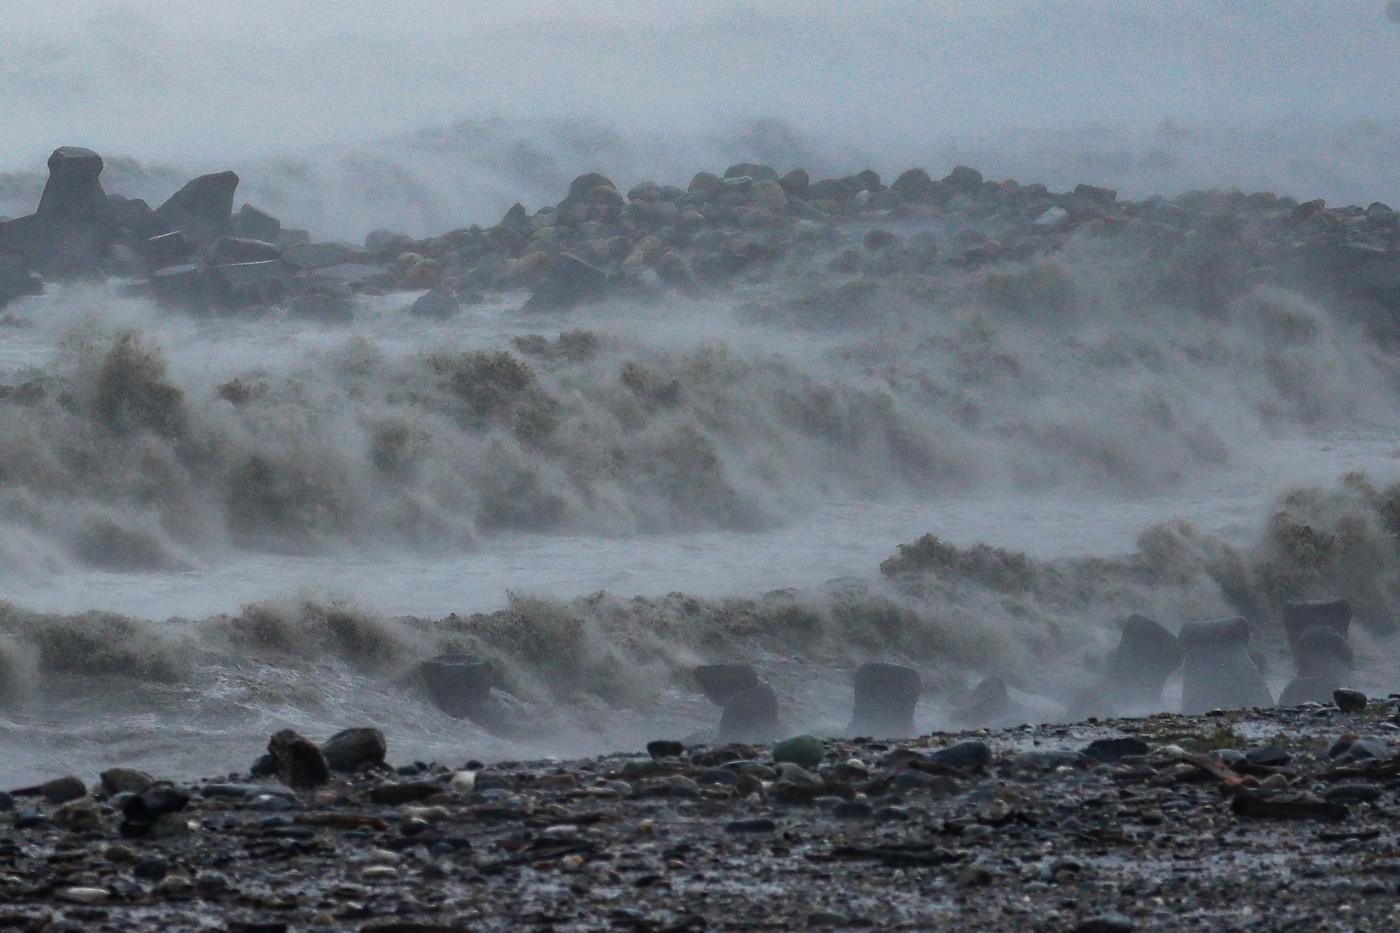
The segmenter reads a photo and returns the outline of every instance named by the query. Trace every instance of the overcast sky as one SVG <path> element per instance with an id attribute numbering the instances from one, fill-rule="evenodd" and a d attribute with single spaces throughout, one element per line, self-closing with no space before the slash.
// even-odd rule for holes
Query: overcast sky
<path id="1" fill-rule="evenodd" d="M 78 142 L 150 158 L 190 159 L 271 154 L 327 141 L 354 142 L 461 117 L 586 115 L 649 129 L 697 129 L 737 115 L 778 115 L 803 128 L 879 141 L 1099 122 L 1128 127 L 1157 125 L 1162 119 L 1256 123 L 1283 118 L 1400 117 L 1400 26 L 1386 19 L 1382 0 L 1014 0 L 968 3 L 892 0 L 883 3 L 596 0 L 401 0 L 395 3 L 318 0 L 4 0 L 0 48 L 0 165 L 33 164 L 59 143 Z"/>

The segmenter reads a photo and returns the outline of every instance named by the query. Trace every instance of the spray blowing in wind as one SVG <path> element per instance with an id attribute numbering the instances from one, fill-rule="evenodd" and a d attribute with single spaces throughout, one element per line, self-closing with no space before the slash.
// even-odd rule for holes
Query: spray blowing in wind
<path id="1" fill-rule="evenodd" d="M 1054 890 L 1129 869 L 1112 860 L 1039 863 L 1044 852 L 1179 839 L 1177 818 L 1341 821 L 1371 790 L 1321 788 L 1393 777 L 1385 717 L 1400 592 L 1400 194 L 1396 4 L 876 4 L 518 4 L 506 9 L 419 0 L 386 12 L 329 4 L 209 3 L 182 18 L 151 2 L 22 3 L 0 43 L 0 96 L 13 103 L 0 146 L 0 736 L 0 808 L 37 833 L 115 833 L 139 848 L 158 838 L 193 867 L 242 832 L 302 859 L 335 834 L 343 896 L 371 902 L 392 871 L 470 875 L 489 901 L 503 872 L 578 872 L 573 899 L 610 896 L 631 862 L 688 865 L 800 822 L 818 840 L 749 847 L 741 858 L 894 865 L 962 892 L 1012 868 Z M 63 903 L 129 906 L 104 862 L 63 888 Z M 132 872 L 163 916 L 186 871 L 170 857 Z M 939 923 L 926 904 L 893 900 L 888 925 Z M 976 849 L 1025 842 L 1038 854 L 991 862 Z M 204 911 L 227 894 L 190 868 Z M 671 906 L 638 928 L 687 928 Z M 344 832 L 375 840 L 366 862 Z M 295 922 L 367 920 L 328 911 Z"/>

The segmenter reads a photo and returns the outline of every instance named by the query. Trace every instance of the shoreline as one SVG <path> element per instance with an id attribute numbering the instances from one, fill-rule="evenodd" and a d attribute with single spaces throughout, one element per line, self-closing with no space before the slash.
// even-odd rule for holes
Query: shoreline
<path id="1" fill-rule="evenodd" d="M 1256 928 L 1381 929 L 1393 924 L 1396 860 L 1384 844 L 1398 829 L 1393 802 L 1400 770 L 1393 698 L 1350 713 L 1323 704 L 934 734 L 906 740 L 803 740 L 771 745 L 689 746 L 662 739 L 637 752 L 563 761 L 381 765 L 373 739 L 352 743 L 342 762 L 358 769 L 301 790 L 239 774 L 171 786 L 126 769 L 110 770 L 90 797 L 79 779 L 54 780 L 0 818 L 0 921 L 15 929 L 356 929 L 380 933 L 518 927 L 564 929 L 924 929 L 951 922 L 963 929 L 1107 930 Z"/>

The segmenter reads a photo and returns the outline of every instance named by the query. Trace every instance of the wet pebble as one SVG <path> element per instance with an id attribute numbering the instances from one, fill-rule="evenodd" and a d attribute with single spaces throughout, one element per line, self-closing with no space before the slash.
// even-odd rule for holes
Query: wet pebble
<path id="1" fill-rule="evenodd" d="M 1362 712 L 1368 704 L 1368 697 L 1360 691 L 1348 688 L 1340 688 L 1332 692 L 1333 700 L 1338 709 L 1347 713 Z"/>
<path id="2" fill-rule="evenodd" d="M 1376 785 L 1366 784 L 1342 784 L 1328 790 L 1325 795 L 1325 800 L 1332 803 L 1346 803 L 1367 802 L 1379 799 L 1382 795 L 1382 789 Z"/>

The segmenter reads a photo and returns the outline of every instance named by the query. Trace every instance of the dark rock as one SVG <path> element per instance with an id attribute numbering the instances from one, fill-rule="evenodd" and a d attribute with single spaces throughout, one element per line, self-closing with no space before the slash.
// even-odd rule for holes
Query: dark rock
<path id="1" fill-rule="evenodd" d="M 1250 635 L 1247 620 L 1239 617 L 1185 624 L 1177 638 L 1184 655 L 1182 711 L 1188 714 L 1198 714 L 1217 708 L 1227 709 L 1273 705 L 1273 699 L 1255 662 L 1248 653 Z"/>
<path id="2" fill-rule="evenodd" d="M 395 256 L 407 251 L 412 247 L 413 240 L 406 235 L 385 229 L 378 229 L 367 234 L 364 243 L 364 247 L 368 252 L 376 254 Z"/>
<path id="3" fill-rule="evenodd" d="M 337 733 L 321 745 L 320 749 L 330 770 L 345 772 L 355 772 L 367 765 L 384 765 L 388 745 L 382 731 L 376 728 L 360 727 L 347 729 Z"/>
<path id="4" fill-rule="evenodd" d="M 46 829 L 52 825 L 51 821 L 43 814 L 36 811 L 20 811 L 15 814 L 13 821 L 13 828 L 17 830 Z"/>
<path id="5" fill-rule="evenodd" d="M 1004 681 L 997 677 L 987 677 L 965 696 L 954 701 L 953 720 L 961 725 L 986 726 L 1005 721 L 1016 710 Z"/>
<path id="6" fill-rule="evenodd" d="M 1244 757 L 1251 764 L 1267 767 L 1280 767 L 1289 763 L 1292 759 L 1291 753 L 1275 745 L 1267 745 L 1248 750 Z"/>
<path id="7" fill-rule="evenodd" d="M 807 193 L 807 197 L 812 200 L 830 200 L 840 202 L 847 201 L 860 190 L 859 186 L 846 177 L 838 179 L 824 179 L 811 184 Z"/>
<path id="8" fill-rule="evenodd" d="M 773 820 L 766 818 L 753 818 L 730 821 L 725 827 L 726 831 L 732 833 L 770 833 L 776 831 L 777 825 Z"/>
<path id="9" fill-rule="evenodd" d="M 1353 655 L 1344 630 L 1323 624 L 1308 627 L 1289 639 L 1298 676 L 1285 689 L 1279 699 L 1279 706 L 1292 706 L 1307 702 L 1329 703 L 1333 691 L 1348 681 L 1354 663 Z"/>
<path id="10" fill-rule="evenodd" d="M 269 753 L 260 756 L 254 762 L 249 771 L 250 775 L 255 778 L 262 778 L 275 777 L 277 773 L 277 765 L 276 758 Z"/>
<path id="11" fill-rule="evenodd" d="M 942 180 L 942 186 L 953 192 L 959 194 L 975 195 L 981 192 L 984 181 L 982 173 L 975 169 L 960 165 L 954 168 L 951 173 Z"/>
<path id="12" fill-rule="evenodd" d="M 46 802 L 52 805 L 58 805 L 87 796 L 87 788 L 79 778 L 72 776 L 67 776 L 47 781 L 39 787 L 39 791 Z"/>
<path id="13" fill-rule="evenodd" d="M 654 203 L 665 199 L 662 187 L 654 181 L 647 181 L 632 187 L 627 193 L 627 201 L 632 202 Z"/>
<path id="14" fill-rule="evenodd" d="M 679 742 L 667 740 L 655 740 L 647 743 L 646 749 L 651 758 L 656 759 L 682 756 L 685 751 L 685 746 Z"/>
<path id="15" fill-rule="evenodd" d="M 137 860 L 133 865 L 132 874 L 136 879 L 150 883 L 157 883 L 165 879 L 169 872 L 171 865 L 166 859 L 158 857 L 148 857 Z"/>
<path id="16" fill-rule="evenodd" d="M 1348 810 L 1344 804 L 1319 800 L 1309 796 L 1285 797 L 1263 797 L 1250 792 L 1239 792 L 1232 800 L 1231 809 L 1237 816 L 1258 819 L 1339 821 L 1346 818 Z"/>
<path id="17" fill-rule="evenodd" d="M 7 792 L 0 791 L 0 812 L 8 812 L 13 810 L 15 805 L 13 796 Z"/>
<path id="18" fill-rule="evenodd" d="M 696 779 L 700 785 L 713 784 L 728 786 L 738 786 L 740 776 L 735 772 L 726 768 L 709 768 L 699 774 Z"/>
<path id="19" fill-rule="evenodd" d="M 292 287 L 292 276 L 289 267 L 279 259 L 266 261 L 242 262 L 214 266 L 206 271 L 213 299 L 220 307 L 241 308 L 278 302 L 289 295 Z"/>
<path id="20" fill-rule="evenodd" d="M 1332 745 L 1328 752 L 1329 757 L 1342 761 L 1384 760 L 1390 756 L 1389 746 L 1382 740 L 1374 736 L 1345 736 Z"/>
<path id="21" fill-rule="evenodd" d="M 1137 737 L 1116 737 L 1096 740 L 1090 743 L 1082 752 L 1086 757 L 1101 762 L 1112 762 L 1126 757 L 1146 755 L 1151 750 L 1147 743 Z"/>
<path id="22" fill-rule="evenodd" d="M 278 779 L 293 790 L 309 790 L 326 784 L 331 777 L 325 757 L 316 745 L 293 730 L 287 729 L 274 734 L 269 741 L 268 750 L 276 762 Z"/>
<path id="23" fill-rule="evenodd" d="M 1330 803 L 1339 803 L 1343 804 L 1369 802 L 1380 799 L 1383 792 L 1379 786 L 1372 784 L 1341 784 L 1330 789 L 1324 794 L 1324 799 Z"/>
<path id="24" fill-rule="evenodd" d="M 1339 688 L 1333 692 L 1332 697 L 1334 704 L 1343 712 L 1351 713 L 1364 711 L 1369 701 L 1366 695 L 1360 691 L 1347 688 Z"/>
<path id="25" fill-rule="evenodd" d="M 1176 636 L 1153 619 L 1142 615 L 1134 615 L 1120 622 L 1121 634 L 1119 643 L 1108 657 L 1102 678 L 1079 698 L 1074 707 L 1075 716 L 1112 714 L 1118 715 L 1161 710 L 1162 692 L 1166 680 L 1180 665 L 1183 654 Z"/>
<path id="26" fill-rule="evenodd" d="M 901 737 L 914 734 L 913 716 L 922 688 L 920 674 L 912 668 L 880 662 L 868 662 L 856 670 L 854 677 L 854 708 L 849 734 L 883 737 Z"/>
<path id="27" fill-rule="evenodd" d="M 927 791 L 945 795 L 957 793 L 959 788 L 955 781 L 947 775 L 932 774 L 914 769 L 907 769 L 897 772 L 892 786 L 899 792 L 920 791 Z"/>
<path id="28" fill-rule="evenodd" d="M 152 297 L 159 303 L 167 307 L 196 311 L 207 311 L 214 303 L 214 290 L 205 268 L 193 265 L 180 265 L 162 269 L 150 276 L 149 283 Z"/>
<path id="29" fill-rule="evenodd" d="M 984 769 L 992 761 L 992 751 L 986 743 L 976 740 L 967 740 L 932 753 L 925 759 L 927 763 L 936 767 L 962 771 Z"/>
<path id="30" fill-rule="evenodd" d="M 854 180 L 859 190 L 874 192 L 878 192 L 884 190 L 884 186 L 878 173 L 871 169 L 866 169 L 855 175 Z"/>
<path id="31" fill-rule="evenodd" d="M 569 253 L 563 253 L 555 258 L 543 280 L 533 291 L 523 310 L 530 311 L 545 311 L 566 310 L 602 299 L 607 292 L 607 276 L 602 270 Z"/>
<path id="32" fill-rule="evenodd" d="M 585 197 L 595 190 L 601 187 L 616 189 L 614 183 L 608 178 L 600 173 L 590 172 L 576 177 L 570 184 L 567 197 L 576 199 Z"/>
<path id="33" fill-rule="evenodd" d="M 804 198 L 808 195 L 810 187 L 810 177 L 806 170 L 799 168 L 791 171 L 779 179 L 779 183 L 786 194 L 790 197 Z"/>
<path id="34" fill-rule="evenodd" d="M 1116 190 L 1084 184 L 1080 184 L 1075 187 L 1073 193 L 1076 198 L 1100 204 L 1109 204 L 1114 202 L 1118 196 Z"/>
<path id="35" fill-rule="evenodd" d="M 689 194 L 708 195 L 720 190 L 723 186 L 722 179 L 712 173 L 706 172 L 701 172 L 692 177 L 687 189 Z"/>
<path id="36" fill-rule="evenodd" d="M 232 231 L 235 236 L 274 244 L 278 243 L 282 230 L 282 224 L 279 219 L 251 205 L 245 203 L 232 219 Z"/>
<path id="37" fill-rule="evenodd" d="M 1032 750 L 1017 754 L 1011 761 L 1011 770 L 1019 772 L 1047 772 L 1056 770 L 1062 767 L 1077 768 L 1085 768 L 1090 761 L 1083 755 L 1069 752 Z"/>
<path id="38" fill-rule="evenodd" d="M 454 290 L 449 285 L 441 285 L 430 290 L 415 300 L 409 311 L 410 316 L 435 319 L 445 319 L 456 315 L 461 309 L 461 302 Z"/>
<path id="39" fill-rule="evenodd" d="M 1074 933 L 1130 933 L 1138 929 L 1138 925 L 1130 918 L 1121 914 L 1100 914 L 1082 921 L 1073 928 Z"/>
<path id="40" fill-rule="evenodd" d="M 923 168 L 913 168 L 904 172 L 896 179 L 890 188 L 905 198 L 912 200 L 930 200 L 938 193 L 938 185 Z"/>
<path id="41" fill-rule="evenodd" d="M 283 247 L 283 259 L 297 269 L 306 270 L 316 270 L 351 264 L 365 264 L 369 254 L 365 250 L 348 243 L 324 242 Z M 377 272 L 382 271 L 378 266 L 369 265 Z"/>
<path id="42" fill-rule="evenodd" d="M 151 775 L 138 770 L 123 768 L 111 768 L 102 772 L 100 779 L 103 792 L 109 796 L 124 793 L 140 794 L 155 784 L 155 780 Z"/>
<path id="43" fill-rule="evenodd" d="M 20 251 L 0 246 L 0 308 L 18 298 L 42 292 L 42 281 L 32 269 L 27 256 Z M 4 240 L 0 231 L 0 241 Z"/>
<path id="44" fill-rule="evenodd" d="M 180 231 L 177 231 L 149 238 L 141 243 L 137 251 L 150 270 L 154 271 L 174 265 L 185 263 L 196 253 L 197 245 L 192 237 Z"/>
<path id="45" fill-rule="evenodd" d="M 520 709 L 511 709 L 509 696 L 498 696 L 492 691 L 505 689 L 504 679 L 495 661 L 472 655 L 449 653 L 424 662 L 415 671 L 430 701 L 441 710 L 451 716 L 469 719 L 496 734 L 509 734 L 517 728 L 522 715 Z"/>
<path id="46" fill-rule="evenodd" d="M 1343 598 L 1330 597 L 1320 599 L 1291 601 L 1283 604 L 1281 612 L 1282 621 L 1292 654 L 1300 676 L 1307 676 L 1304 670 L 1308 662 L 1308 653 L 1302 644 L 1303 636 L 1310 631 L 1319 629 L 1334 632 L 1346 644 L 1353 615 L 1350 602 Z"/>
<path id="47" fill-rule="evenodd" d="M 385 783 L 373 788 L 369 794 L 370 800 L 376 804 L 397 805 L 421 801 L 438 794 L 445 792 L 446 788 L 442 785 L 426 782 Z"/>
<path id="48" fill-rule="evenodd" d="M 130 199 L 112 193 L 108 198 L 113 228 L 118 238 L 129 241 L 139 241 L 167 232 L 146 201 L 139 199 Z"/>
<path id="49" fill-rule="evenodd" d="M 130 837 L 147 835 L 163 815 L 184 811 L 191 799 L 188 793 L 168 783 L 159 783 L 138 794 L 131 796 L 122 807 L 124 820 L 121 829 L 123 835 Z"/>
<path id="50" fill-rule="evenodd" d="M 31 267 L 47 276 L 67 278 L 96 274 L 115 238 L 116 226 L 110 202 L 102 188 L 99 177 L 103 169 L 102 159 L 93 151 L 76 147 L 63 147 L 54 151 L 48 161 L 49 177 L 35 213 L 0 225 L 0 252 L 16 251 L 23 254 Z"/>
<path id="51" fill-rule="evenodd" d="M 807 769 L 813 769 L 819 766 L 824 756 L 824 746 L 820 740 L 810 735 L 801 735 L 783 741 L 773 746 L 772 757 L 775 763 L 792 763 Z"/>
<path id="52" fill-rule="evenodd" d="M 720 740 L 726 742 L 762 742 L 771 740 L 781 732 L 778 715 L 778 701 L 775 691 L 769 685 L 759 685 L 736 693 L 725 704 L 719 728 Z"/>
<path id="53" fill-rule="evenodd" d="M 534 230 L 528 214 L 522 204 L 516 202 L 507 212 L 497 226 L 509 230 L 522 237 L 529 237 Z"/>
<path id="54" fill-rule="evenodd" d="M 777 171 L 768 166 L 756 163 L 737 163 L 727 168 L 722 178 L 727 179 L 746 177 L 756 181 L 762 181 L 766 180 L 779 181 L 779 175 Z"/>
<path id="55" fill-rule="evenodd" d="M 874 818 L 873 808 L 869 803 L 862 801 L 843 801 L 832 808 L 832 816 L 838 819 L 867 820 Z"/>
<path id="56" fill-rule="evenodd" d="M 211 265 L 216 265 L 277 260 L 281 260 L 281 249 L 271 242 L 235 237 L 224 237 L 215 241 L 208 251 L 207 260 Z"/>
<path id="57" fill-rule="evenodd" d="M 53 152 L 48 160 L 49 178 L 43 191 L 36 215 L 50 221 L 67 222 L 109 222 L 111 206 L 99 180 L 104 167 L 103 159 L 94 151 L 78 147 L 60 147 Z"/>
<path id="58" fill-rule="evenodd" d="M 729 699 L 739 692 L 759 686 L 761 681 L 756 671 L 750 665 L 735 663 L 700 665 L 693 669 L 693 675 L 701 690 L 711 702 L 721 706 L 725 705 Z"/>
<path id="59" fill-rule="evenodd" d="M 199 176 L 185 185 L 155 211 L 156 217 L 169 229 L 183 231 L 200 243 L 209 242 L 232 232 L 232 208 L 234 196 L 239 180 L 237 175 L 230 171 Z"/>

